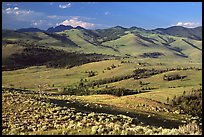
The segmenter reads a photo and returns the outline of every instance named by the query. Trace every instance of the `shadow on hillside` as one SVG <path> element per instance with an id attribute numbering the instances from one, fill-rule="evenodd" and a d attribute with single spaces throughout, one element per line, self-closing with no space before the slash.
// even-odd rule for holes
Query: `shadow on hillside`
<path id="1" fill-rule="evenodd" d="M 140 114 L 133 112 L 129 112 L 120 110 L 116 108 L 114 108 L 108 105 L 98 105 L 91 103 L 80 102 L 76 100 L 64 100 L 45 98 L 37 98 L 37 100 L 45 101 L 46 102 L 48 101 L 57 105 L 57 106 L 70 108 L 74 108 L 79 112 L 90 113 L 88 112 L 104 113 L 116 115 L 121 114 L 134 118 L 138 118 L 139 121 L 144 123 L 144 125 L 149 125 L 158 127 L 169 128 L 178 128 L 178 126 L 182 124 L 181 122 L 165 119 L 161 117 L 157 116 L 153 116 L 149 117 L 148 116 L 144 114 Z M 7 90 L 10 92 L 16 92 L 27 94 L 40 94 L 33 91 L 25 90 L 10 88 L 2 88 L 2 90 Z M 55 95 L 53 96 L 57 96 L 59 95 Z"/>
<path id="2" fill-rule="evenodd" d="M 106 105 L 102 105 L 102 107 L 98 105 L 92 104 L 89 103 L 88 105 L 85 103 L 80 102 L 75 100 L 73 101 L 53 99 L 49 99 L 49 103 L 50 102 L 62 107 L 75 108 L 77 112 L 78 111 L 86 113 L 91 112 L 102 113 L 106 113 L 116 115 L 121 114 L 134 118 L 138 118 L 140 122 L 143 122 L 145 126 L 146 125 L 150 125 L 153 126 L 160 127 L 160 126 L 164 128 L 178 128 L 178 126 L 182 124 L 181 122 L 165 119 L 158 116 L 154 116 L 148 117 L 147 115 L 143 114 L 138 114 L 134 112 L 129 112 L 127 113 L 126 111 L 118 110 L 117 108 L 113 108 L 110 106 Z M 68 102 L 70 103 L 67 103 Z"/>

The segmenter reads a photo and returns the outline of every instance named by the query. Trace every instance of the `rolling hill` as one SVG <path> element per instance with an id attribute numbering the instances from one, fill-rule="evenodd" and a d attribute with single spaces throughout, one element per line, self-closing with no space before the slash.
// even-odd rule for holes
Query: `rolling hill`
<path id="1" fill-rule="evenodd" d="M 148 58 L 157 58 L 163 60 L 172 60 L 192 62 L 202 62 L 202 34 L 200 31 L 202 27 L 198 27 L 193 29 L 178 27 L 177 26 L 164 29 L 146 30 L 145 29 L 136 27 L 126 28 L 119 26 L 114 27 L 106 29 L 91 30 L 85 29 L 81 27 L 76 27 L 60 25 L 54 28 L 50 28 L 46 31 L 41 30 L 36 28 L 28 28 L 20 29 L 16 31 L 10 30 L 2 30 L 2 38 L 3 54 L 2 56 L 3 66 L 7 66 L 3 63 L 11 64 L 14 62 L 10 60 L 15 60 L 15 54 L 25 54 L 19 51 L 22 51 L 22 49 L 32 47 L 45 48 L 45 47 L 49 50 L 62 50 L 66 52 L 75 52 L 78 54 L 98 54 L 121 57 Z M 10 53 L 9 53 L 11 48 L 16 49 Z M 49 61 L 53 61 L 51 57 Z M 14 64 L 17 66 L 20 64 Z M 32 54 L 26 54 L 29 55 L 34 55 Z"/>
<path id="2" fill-rule="evenodd" d="M 71 29 L 74 27 L 70 26 L 58 25 L 60 26 L 52 27 L 47 29 L 47 32 L 58 32 Z"/>
<path id="3" fill-rule="evenodd" d="M 180 26 L 172 26 L 174 27 L 164 28 L 159 28 L 152 31 L 154 31 L 158 32 L 162 34 L 166 34 L 175 36 L 184 37 L 197 40 L 202 40 L 202 27 L 200 26 L 201 27 L 191 28 L 187 28 Z"/>
<path id="4" fill-rule="evenodd" d="M 21 28 L 23 29 L 18 29 L 17 32 L 43 32 L 45 31 L 37 28 Z"/>

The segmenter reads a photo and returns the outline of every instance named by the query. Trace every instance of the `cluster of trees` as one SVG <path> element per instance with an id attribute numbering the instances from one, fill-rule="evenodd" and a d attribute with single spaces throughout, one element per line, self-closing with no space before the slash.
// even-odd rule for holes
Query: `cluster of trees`
<path id="1" fill-rule="evenodd" d="M 117 67 L 113 64 L 109 67 L 107 67 L 107 70 L 110 70 L 115 68 Z"/>
<path id="2" fill-rule="evenodd" d="M 32 66 L 46 65 L 46 67 L 61 68 L 72 68 L 70 67 L 81 65 L 86 63 L 99 61 L 111 58 L 111 56 L 99 54 L 87 54 L 72 52 L 72 53 L 64 51 L 65 50 L 57 50 L 53 48 L 48 48 L 43 46 L 31 45 L 33 46 L 29 46 L 23 49 L 23 52 L 18 52 L 14 54 L 13 54 L 7 59 L 6 64 L 2 64 L 6 67 L 3 69 L 7 70 L 11 70 L 23 68 L 27 67 Z"/>
<path id="3" fill-rule="evenodd" d="M 136 94 L 140 92 L 141 91 L 135 91 L 123 88 L 117 88 L 107 89 L 92 91 L 94 90 L 88 90 L 88 88 L 86 87 L 78 87 L 72 88 L 68 87 L 70 88 L 64 88 L 62 92 L 61 93 L 61 94 L 72 95 L 80 95 L 78 96 L 87 95 L 102 94 L 108 94 L 118 96 L 122 96 Z"/>
<path id="4" fill-rule="evenodd" d="M 122 96 L 136 94 L 142 92 L 139 90 L 131 90 L 123 88 L 119 88 L 109 87 L 107 85 L 105 89 L 97 90 L 89 90 L 90 86 L 87 84 L 88 80 L 86 79 L 81 79 L 78 85 L 74 87 L 71 87 L 63 88 L 61 92 L 60 93 L 60 94 L 73 95 L 85 95 L 102 94 L 108 94 L 118 96 Z M 97 85 L 95 86 L 100 86 L 98 85 Z"/>
<path id="5" fill-rule="evenodd" d="M 147 70 L 149 69 L 142 69 L 144 68 L 141 69 L 139 68 L 133 71 L 134 73 L 134 79 L 147 78 L 153 75 L 154 75 L 165 72 L 165 70 L 159 70 L 151 69 Z"/>
<path id="6" fill-rule="evenodd" d="M 130 61 L 126 61 L 122 60 L 121 63 L 121 64 L 124 63 L 133 63 Z"/>
<path id="7" fill-rule="evenodd" d="M 140 68 L 139 68 L 135 70 L 134 69 L 133 74 L 123 76 L 108 78 L 106 79 L 96 80 L 89 83 L 86 83 L 88 84 L 86 85 L 94 88 L 94 86 L 98 86 L 99 88 L 99 85 L 107 84 L 109 83 L 116 82 L 127 79 L 132 78 L 136 79 L 147 78 L 153 75 L 160 74 L 158 73 L 163 73 L 169 71 L 171 71 L 177 69 L 181 69 L 179 68 L 172 68 L 164 70 L 147 69 Z M 146 85 L 149 83 L 142 83 L 141 81 L 140 85 Z M 149 87 L 144 90 L 149 90 L 154 89 L 150 87 Z M 187 76 L 180 76 L 181 78 L 185 78 Z M 184 69 L 189 69 L 187 68 L 181 68 Z"/>
<path id="8" fill-rule="evenodd" d="M 49 50 L 45 48 L 33 47 L 28 47 L 23 50 L 23 52 L 19 53 L 20 52 L 11 55 L 7 60 L 8 60 L 5 65 L 6 65 L 6 68 L 4 69 L 12 69 L 10 70 L 16 69 L 23 68 L 36 65 L 42 65 L 42 64 L 55 57 L 51 56 L 55 53 L 51 50 Z"/>
<path id="9" fill-rule="evenodd" d="M 188 76 L 181 76 L 178 74 L 174 74 L 166 75 L 166 73 L 163 77 L 163 80 L 171 81 L 174 80 L 183 79 L 187 77 Z"/>
<path id="10" fill-rule="evenodd" d="M 81 79 L 78 85 L 74 87 L 67 87 L 63 88 L 63 91 L 62 89 L 61 94 L 72 95 L 78 95 L 80 96 L 85 95 L 89 95 L 93 93 L 87 88 L 90 88 L 86 85 L 86 81 L 87 82 L 89 81 L 86 79 Z"/>
<path id="11" fill-rule="evenodd" d="M 92 77 L 97 75 L 97 72 L 95 72 L 91 70 L 92 71 L 87 71 L 84 73 L 88 73 L 88 77 Z"/>
<path id="12" fill-rule="evenodd" d="M 67 87 L 69 88 L 64 88 L 62 92 L 61 93 L 61 94 L 70 95 L 80 95 L 78 96 L 86 95 L 90 95 L 91 92 L 87 89 L 89 88 L 81 88 L 77 87 L 73 88 Z"/>
<path id="13" fill-rule="evenodd" d="M 87 54 L 79 53 L 81 54 L 77 53 L 66 53 L 66 54 L 62 56 L 58 59 L 49 61 L 47 64 L 47 67 L 64 68 L 67 67 L 65 68 L 70 68 L 74 66 L 78 66 L 83 64 L 91 62 L 95 62 L 107 59 L 108 58 L 110 58 L 110 56 L 99 54 Z"/>
<path id="14" fill-rule="evenodd" d="M 151 90 L 156 88 L 148 87 L 142 87 L 141 90 Z"/>
<path id="15" fill-rule="evenodd" d="M 191 93 L 187 94 L 186 93 L 184 90 L 183 95 L 176 97 L 175 95 L 174 97 L 170 102 L 168 97 L 167 99 L 167 102 L 171 103 L 169 104 L 176 107 L 177 107 L 177 108 L 182 110 L 187 114 L 191 114 L 193 116 L 197 116 L 201 118 L 202 118 L 202 89 L 200 88 L 201 89 L 194 90 L 192 89 Z"/>
<path id="16" fill-rule="evenodd" d="M 202 68 L 190 67 L 179 67 L 175 68 L 168 68 L 167 67 L 166 72 L 168 71 L 179 70 L 192 70 L 193 69 L 198 70 L 202 70 Z"/>
<path id="17" fill-rule="evenodd" d="M 100 90 L 89 90 L 89 86 L 87 84 L 88 80 L 86 79 L 81 79 L 79 83 L 76 87 L 71 87 L 63 88 L 61 92 L 60 93 L 60 94 L 73 95 L 85 95 L 102 94 L 109 94 L 117 96 L 122 96 L 136 94 L 142 92 L 139 90 L 135 90 L 135 91 L 123 88 L 108 88 L 108 86 L 105 87 L 107 88 Z"/>
<path id="18" fill-rule="evenodd" d="M 188 69 L 203 70 L 200 68 L 190 67 L 184 68 L 179 67 L 175 68 L 168 68 L 164 70 L 160 70 L 150 69 L 139 68 L 133 71 L 134 74 L 132 76 L 135 78 L 133 79 L 147 78 L 153 75 L 154 75 L 170 71 L 177 70 L 190 70 Z M 168 80 L 182 79 L 186 78 L 188 76 L 181 76 L 177 74 L 174 74 L 170 75 L 164 75 L 163 79 L 166 80 L 167 80 L 170 81 Z"/>
<path id="19" fill-rule="evenodd" d="M 109 89 L 98 90 L 97 89 L 96 94 L 109 94 L 117 96 L 121 97 L 120 96 L 130 95 L 140 93 L 137 91 L 135 91 L 123 88 L 107 88 Z"/>
<path id="20" fill-rule="evenodd" d="M 142 87 L 142 85 L 146 85 L 150 84 L 150 82 L 144 83 L 146 82 L 139 81 L 139 83 Z"/>
<path id="21" fill-rule="evenodd" d="M 144 53 L 141 55 L 139 56 L 146 58 L 159 58 L 157 57 L 161 56 L 165 54 L 158 52 L 154 52 L 150 53 Z"/>
<path id="22" fill-rule="evenodd" d="M 138 65 L 142 66 L 146 66 L 151 65 L 149 63 L 145 62 L 139 62 Z"/>
<path id="23" fill-rule="evenodd" d="M 94 86 L 106 84 L 119 81 L 126 79 L 128 79 L 134 76 L 130 75 L 125 75 L 127 76 L 123 76 L 110 78 L 98 80 L 96 80 L 90 83 L 88 83 L 88 86 Z"/>
<path id="24" fill-rule="evenodd" d="M 132 78 L 136 79 L 147 78 L 153 75 L 160 74 L 158 73 L 162 73 L 172 70 L 170 69 L 163 70 L 147 69 L 139 68 L 135 70 L 134 69 L 133 74 L 131 74 L 123 76 L 116 77 L 110 78 L 99 80 L 94 81 L 90 83 L 88 83 L 88 86 L 95 86 L 99 85 L 106 84 L 114 82 L 116 82 L 127 79 Z"/>

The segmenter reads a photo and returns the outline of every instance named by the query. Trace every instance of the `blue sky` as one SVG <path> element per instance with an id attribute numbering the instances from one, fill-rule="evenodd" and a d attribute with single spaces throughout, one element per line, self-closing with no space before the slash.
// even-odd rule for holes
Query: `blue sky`
<path id="1" fill-rule="evenodd" d="M 164 28 L 177 25 L 178 26 L 191 27 L 202 26 L 202 2 L 2 2 L 2 25 L 3 29 L 17 29 L 21 28 L 34 27 L 46 30 L 50 27 L 54 27 L 61 24 L 66 25 L 77 26 L 81 26 L 88 29 L 92 29 L 107 28 L 115 26 L 131 27 L 134 26 L 141 27 L 147 29 Z"/>

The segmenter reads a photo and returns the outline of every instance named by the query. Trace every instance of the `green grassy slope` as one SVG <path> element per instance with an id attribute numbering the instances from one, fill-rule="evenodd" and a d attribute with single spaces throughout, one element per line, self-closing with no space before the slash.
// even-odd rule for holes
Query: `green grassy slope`
<path id="1" fill-rule="evenodd" d="M 103 43 L 104 45 L 111 46 L 117 49 L 123 54 L 127 54 L 135 56 L 142 55 L 140 54 L 151 52 L 159 52 L 164 54 L 166 56 L 162 56 L 162 58 L 168 58 L 177 59 L 190 60 L 194 62 L 201 62 L 201 55 L 202 45 L 201 47 L 202 41 L 190 40 L 185 38 L 177 37 L 166 35 L 153 34 L 143 33 L 143 39 L 133 34 L 127 34 L 115 40 L 109 41 Z M 186 43 L 183 39 L 189 42 L 191 44 Z M 191 45 L 195 45 L 194 47 Z M 147 40 L 144 39 L 149 39 Z"/>
<path id="2" fill-rule="evenodd" d="M 119 55 L 118 53 L 113 50 L 114 49 L 104 47 L 99 45 L 100 44 L 94 43 L 94 42 L 93 38 L 89 36 L 85 35 L 86 33 L 82 31 L 84 30 L 70 29 L 72 30 L 68 30 L 61 32 L 60 32 L 57 34 L 63 35 L 67 37 L 77 44 L 78 46 L 79 44 L 80 48 L 78 51 L 86 53 L 95 53 L 111 55 Z"/>
<path id="3" fill-rule="evenodd" d="M 151 53 L 159 53 L 164 54 L 158 58 L 185 60 L 195 62 L 200 62 L 202 61 L 201 57 L 202 53 L 202 41 L 192 40 L 185 38 L 167 35 L 155 34 L 148 31 L 137 29 L 127 30 L 123 28 L 119 28 L 115 27 L 110 32 L 114 31 L 118 33 L 117 37 L 112 38 L 113 34 L 108 34 L 109 31 L 93 31 L 74 29 L 68 30 L 54 34 L 44 33 L 45 32 L 26 33 L 22 33 L 11 31 L 3 31 L 3 46 L 6 46 L 11 40 L 17 42 L 15 45 L 31 45 L 35 44 L 58 49 L 62 49 L 67 51 L 89 53 L 95 53 L 111 55 L 120 56 L 135 56 L 139 57 L 141 55 Z M 105 40 L 104 39 L 107 34 L 111 36 Z M 18 43 L 20 39 L 21 43 Z M 104 38 L 101 37 L 104 35 Z M 102 33 L 100 37 L 100 33 Z"/>
<path id="4" fill-rule="evenodd" d="M 132 74 L 134 69 L 142 67 L 137 63 L 142 61 L 136 61 L 132 63 L 123 63 L 119 60 L 106 60 L 104 61 L 89 63 L 79 66 L 74 67 L 69 69 L 59 69 L 47 68 L 43 66 L 41 67 L 33 67 L 12 71 L 6 71 L 2 72 L 3 74 L 3 86 L 9 86 L 13 84 L 16 87 L 24 87 L 32 89 L 38 89 L 38 85 L 44 85 L 48 84 L 50 85 L 54 84 L 57 87 L 64 87 L 68 86 L 77 85 L 81 79 L 86 79 L 90 82 L 96 80 L 106 79 L 115 77 L 124 76 Z M 166 72 L 166 74 L 174 73 L 178 73 L 181 75 L 187 75 L 187 79 L 183 81 L 178 80 L 174 81 L 165 81 L 162 79 L 164 74 L 159 74 L 148 78 L 136 80 L 132 78 L 108 84 L 109 87 L 114 86 L 118 87 L 122 87 L 132 89 L 141 89 L 140 84 L 139 86 L 139 81 L 146 82 L 144 83 L 151 82 L 147 87 L 152 87 L 157 89 L 164 88 L 169 88 L 169 86 L 179 87 L 188 86 L 195 86 L 200 84 L 202 79 L 201 78 L 201 71 L 195 70 L 191 70 L 183 71 L 181 70 L 179 71 Z M 174 64 L 158 65 L 154 61 L 148 60 L 149 65 L 141 68 L 153 69 L 151 68 L 158 69 L 165 69 L 169 67 L 171 68 L 175 66 L 179 67 L 185 67 L 196 66 L 200 68 L 200 65 L 190 64 L 184 64 L 180 63 L 179 65 Z M 87 71 L 92 71 L 96 72 L 96 76 L 88 77 Z M 114 64 L 116 68 L 109 70 L 107 68 Z M 105 88 L 105 84 L 100 86 L 100 88 Z M 18 78 L 18 81 L 14 80 Z M 145 87 L 147 86 L 142 86 Z"/>
<path id="5" fill-rule="evenodd" d="M 126 54 L 132 55 L 135 56 L 142 55 L 143 53 L 152 52 L 160 52 L 165 54 L 166 55 L 171 54 L 169 55 L 173 54 L 167 50 L 163 47 L 159 45 L 156 45 L 147 41 L 141 39 L 133 34 L 128 34 L 116 40 L 110 41 L 103 43 L 105 45 L 112 46 L 118 49 L 123 55 Z"/>

